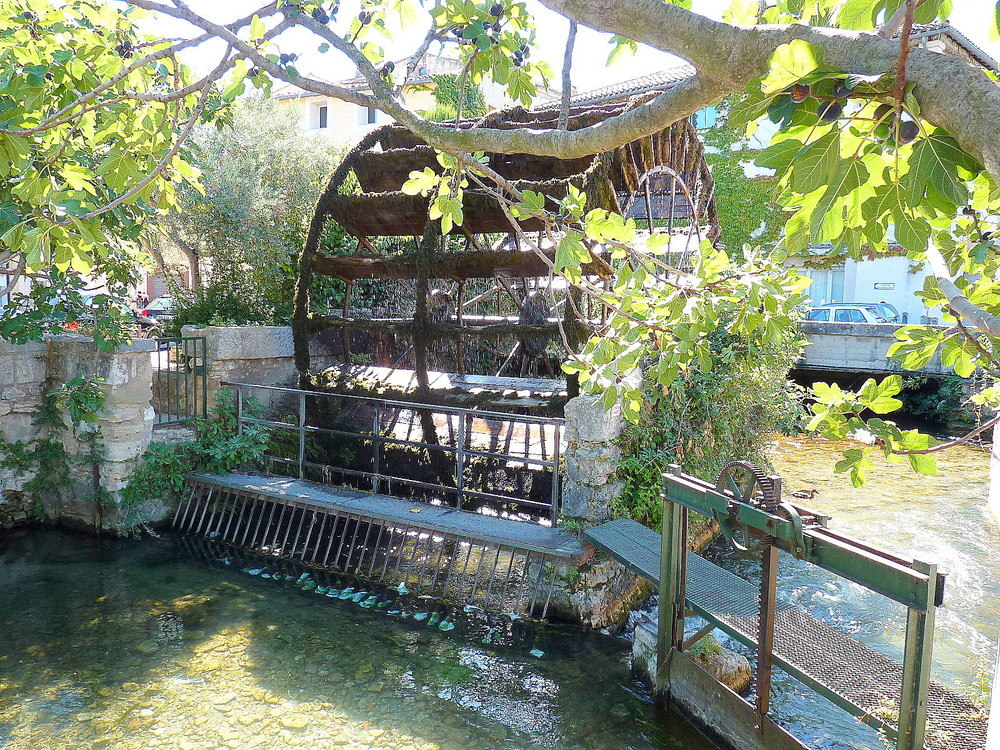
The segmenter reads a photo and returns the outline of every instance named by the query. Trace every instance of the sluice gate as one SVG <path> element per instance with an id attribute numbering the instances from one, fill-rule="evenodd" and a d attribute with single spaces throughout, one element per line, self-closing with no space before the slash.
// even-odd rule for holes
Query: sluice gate
<path id="1" fill-rule="evenodd" d="M 459 603 L 472 604 L 493 612 L 546 617 L 560 568 L 583 554 L 583 545 L 573 537 L 554 528 L 359 491 L 282 477 L 235 474 L 226 476 L 192 475 L 174 518 L 174 528 L 211 540 L 389 585 L 406 591 Z"/>
<path id="2" fill-rule="evenodd" d="M 690 685 L 670 685 L 685 648 L 716 628 L 755 650 L 754 696 L 740 709 L 749 719 L 750 738 L 736 743 L 751 748 L 769 719 L 772 664 L 867 724 L 883 732 L 897 750 L 985 750 L 988 718 L 972 701 L 930 680 L 935 611 L 943 603 L 944 577 L 933 564 L 907 560 L 827 528 L 828 518 L 781 500 L 780 478 L 764 476 L 749 463 L 735 462 L 724 470 L 717 487 L 682 473 L 665 473 L 663 535 L 630 520 L 618 519 L 584 531 L 584 538 L 660 588 L 661 604 L 658 632 L 658 683 L 668 692 L 686 693 Z M 901 663 L 777 596 L 779 550 L 855 583 L 906 608 L 904 644 Z M 688 510 L 716 519 L 733 545 L 744 554 L 759 552 L 762 563 L 758 586 L 689 551 L 684 541 Z M 686 634 L 685 619 L 699 617 L 706 624 L 693 635 Z M 732 693 L 734 706 L 744 700 Z"/>

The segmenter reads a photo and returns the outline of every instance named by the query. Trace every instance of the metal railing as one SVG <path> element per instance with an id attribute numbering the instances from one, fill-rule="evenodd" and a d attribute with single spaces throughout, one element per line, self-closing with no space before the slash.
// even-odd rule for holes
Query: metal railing
<path id="1" fill-rule="evenodd" d="M 206 342 L 206 337 L 165 337 L 155 339 L 158 348 L 151 354 L 153 366 L 152 390 L 156 425 L 180 424 L 206 417 L 208 412 Z"/>
<path id="2" fill-rule="evenodd" d="M 935 614 L 943 602 L 944 577 L 933 563 L 910 560 L 861 542 L 827 527 L 827 517 L 781 499 L 780 478 L 763 476 L 745 492 L 738 483 L 724 490 L 673 468 L 664 477 L 658 654 L 659 680 L 668 679 L 670 651 L 682 651 L 711 630 L 718 628 L 755 650 L 754 708 L 759 726 L 769 718 L 772 665 L 782 670 L 892 740 L 895 750 L 981 750 L 985 741 L 985 719 L 971 701 L 930 681 Z M 809 612 L 777 597 L 779 550 L 791 554 L 804 565 L 821 569 L 905 608 L 901 662 L 881 653 L 847 634 L 812 617 Z M 715 520 L 737 551 L 760 553 L 761 568 L 757 587 L 686 551 L 687 514 L 690 510 Z M 694 613 L 708 624 L 691 637 L 685 637 L 685 619 Z M 754 486 L 766 488 L 759 497 Z"/>
<path id="3" fill-rule="evenodd" d="M 332 473 L 369 485 L 371 492 L 393 494 L 393 486 L 405 488 L 411 495 L 425 491 L 459 509 L 491 508 L 493 512 L 521 514 L 556 525 L 561 504 L 560 470 L 564 419 L 453 407 L 281 387 L 223 381 L 220 385 L 236 390 L 239 429 L 250 423 L 297 434 L 293 457 L 268 454 L 267 460 L 295 468 L 299 478 L 315 478 L 325 482 Z M 313 435 L 353 440 L 371 456 L 368 469 L 313 460 L 330 456 L 329 447 L 309 443 Z M 436 472 L 437 482 L 403 475 L 407 463 L 399 460 L 399 449 L 417 449 L 426 451 L 419 468 Z M 266 395 L 272 413 L 281 408 L 294 412 L 287 422 L 248 414 L 247 396 Z M 504 478 L 514 482 L 518 473 L 529 475 L 533 488 L 538 481 L 545 490 L 545 500 L 510 489 L 497 488 Z M 336 415 L 316 407 L 338 400 L 347 406 Z M 425 432 L 433 425 L 430 440 Z M 416 429 L 420 439 L 411 439 Z"/>

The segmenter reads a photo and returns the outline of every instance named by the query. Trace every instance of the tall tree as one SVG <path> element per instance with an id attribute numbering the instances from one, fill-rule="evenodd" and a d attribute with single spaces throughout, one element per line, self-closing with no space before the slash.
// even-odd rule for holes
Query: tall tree
<path id="1" fill-rule="evenodd" d="M 183 186 L 178 195 L 178 210 L 166 214 L 155 223 L 151 241 L 175 247 L 184 254 L 191 269 L 195 305 L 209 296 L 220 309 L 202 312 L 238 322 L 269 321 L 275 317 L 275 308 L 290 305 L 297 259 L 317 197 L 343 153 L 343 148 L 321 133 L 303 134 L 299 128 L 297 108 L 285 107 L 272 98 L 257 95 L 243 98 L 233 106 L 224 125 L 197 127 L 191 140 L 191 152 L 201 172 L 199 184 Z"/>

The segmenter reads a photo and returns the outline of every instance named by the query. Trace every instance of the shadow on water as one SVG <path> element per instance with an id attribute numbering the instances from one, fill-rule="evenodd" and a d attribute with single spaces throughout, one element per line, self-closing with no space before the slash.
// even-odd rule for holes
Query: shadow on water
<path id="1" fill-rule="evenodd" d="M 0 747 L 6 750 L 128 748 L 266 748 L 346 746 L 384 748 L 704 748 L 710 745 L 675 714 L 657 714 L 642 687 L 629 675 L 624 647 L 608 639 L 570 630 L 458 612 L 449 615 L 456 628 L 443 632 L 432 602 L 410 597 L 381 609 L 305 591 L 292 580 L 275 581 L 243 572 L 244 562 L 194 562 L 168 540 L 123 542 L 43 530 L 0 539 Z M 322 582 L 340 589 L 348 582 Z"/>

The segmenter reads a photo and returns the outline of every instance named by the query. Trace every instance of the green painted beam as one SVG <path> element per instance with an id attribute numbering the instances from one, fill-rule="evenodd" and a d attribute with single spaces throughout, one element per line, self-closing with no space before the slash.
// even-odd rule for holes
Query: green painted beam
<path id="1" fill-rule="evenodd" d="M 667 499 L 712 519 L 729 519 L 735 524 L 743 524 L 753 531 L 772 534 L 778 547 L 798 557 L 868 588 L 906 606 L 925 612 L 932 606 L 941 603 L 944 577 L 938 573 L 937 586 L 929 587 L 927 574 L 913 567 L 911 563 L 822 527 L 802 529 L 801 535 L 793 522 L 744 503 L 733 502 L 731 498 L 704 482 L 684 475 L 663 474 Z M 935 591 L 933 600 L 928 599 L 928 591 Z"/>

